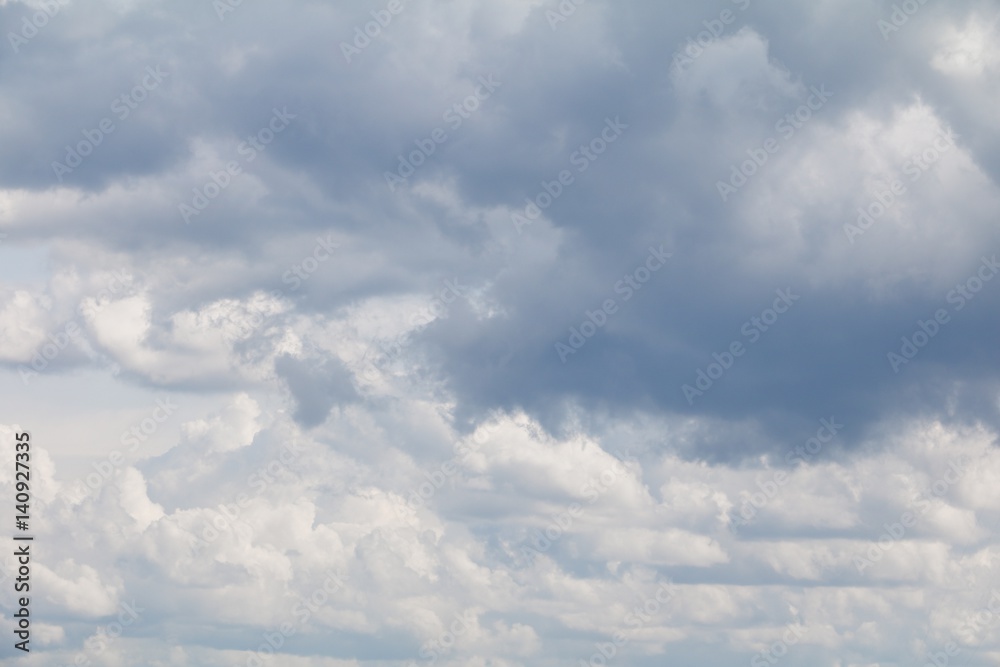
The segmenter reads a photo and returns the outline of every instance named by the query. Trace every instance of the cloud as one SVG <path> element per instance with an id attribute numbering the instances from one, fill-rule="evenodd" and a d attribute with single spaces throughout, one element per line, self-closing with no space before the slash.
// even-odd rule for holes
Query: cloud
<path id="1" fill-rule="evenodd" d="M 739 0 L 714 8 L 675 2 L 625 7 L 606 2 L 416 0 L 337 6 L 306 0 L 275 4 L 105 1 L 93 4 L 0 1 L 4 77 L 0 77 L 0 255 L 0 363 L 7 414 L 0 436 L 31 432 L 36 662 L 71 664 L 81 652 L 95 664 L 344 665 L 556 665 L 601 658 L 633 665 L 752 662 L 800 630 L 782 665 L 922 664 L 954 641 L 972 666 L 998 658 L 998 625 L 985 615 L 994 586 L 998 411 L 996 353 L 998 194 L 996 7 L 991 4 L 820 2 L 787 7 Z M 98 652 L 94 642 L 132 600 L 147 611 Z M 14 498 L 14 450 L 4 449 L 0 486 Z M 136 427 L 144 438 L 128 459 L 116 457 Z M 160 400 L 179 407 L 161 422 L 151 410 Z M 642 611 L 669 581 L 677 595 Z M 670 256 L 656 271 L 646 262 L 653 252 Z"/>

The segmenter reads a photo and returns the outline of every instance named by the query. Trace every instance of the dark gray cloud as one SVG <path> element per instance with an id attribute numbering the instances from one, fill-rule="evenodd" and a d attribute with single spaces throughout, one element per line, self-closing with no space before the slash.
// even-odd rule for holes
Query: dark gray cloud
<path id="1" fill-rule="evenodd" d="M 295 419 L 306 428 L 319 425 L 325 420 L 334 406 L 343 404 L 357 399 L 350 373 L 343 364 L 337 361 L 317 360 L 299 360 L 287 355 L 279 357 L 275 360 L 275 371 L 287 384 L 296 404 Z"/>

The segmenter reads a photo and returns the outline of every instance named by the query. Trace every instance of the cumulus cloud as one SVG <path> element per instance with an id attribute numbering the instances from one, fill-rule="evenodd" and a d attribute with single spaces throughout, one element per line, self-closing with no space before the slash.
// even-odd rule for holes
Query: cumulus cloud
<path id="1" fill-rule="evenodd" d="M 821 2 L 791 6 L 735 0 L 721 4 L 439 0 L 331 5 L 310 0 L 273 4 L 101 0 L 97 3 L 0 1 L 4 75 L 0 80 L 0 371 L 5 379 L 2 439 L 31 433 L 32 652 L 24 664 L 288 665 L 418 665 L 711 664 L 859 665 L 922 664 L 954 646 L 969 666 L 1000 660 L 1000 582 L 995 575 L 1000 423 L 995 338 L 1000 268 L 997 8 L 992 4 Z M 2 498 L 16 496 L 13 446 L 0 453 Z M 3 630 L 11 637 L 14 600 L 5 596 Z M 18 563 L 6 556 L 2 572 L 8 591 Z"/>

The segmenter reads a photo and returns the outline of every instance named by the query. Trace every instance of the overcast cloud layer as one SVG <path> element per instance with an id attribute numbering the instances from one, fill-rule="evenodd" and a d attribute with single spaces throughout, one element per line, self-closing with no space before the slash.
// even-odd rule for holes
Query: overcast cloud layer
<path id="1" fill-rule="evenodd" d="M 1000 358 L 1000 6 L 989 0 L 648 1 L 578 0 L 282 0 L 0 0 L 0 474 L 1 500 L 14 504 L 14 434 L 28 430 L 33 442 L 32 652 L 13 650 L 14 558 L 4 556 L 0 665 L 557 667 L 583 665 L 990 666 L 1000 661 L 1000 452 Z"/>

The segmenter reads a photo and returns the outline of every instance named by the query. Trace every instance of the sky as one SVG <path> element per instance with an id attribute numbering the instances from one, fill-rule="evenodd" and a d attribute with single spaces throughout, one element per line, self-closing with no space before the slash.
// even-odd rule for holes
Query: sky
<path id="1" fill-rule="evenodd" d="M 1000 662 L 1000 452 L 1000 355 L 1000 120 L 1000 4 L 985 0 L 712 0 L 381 0 L 250 2 L 234 0 L 0 0 L 0 441 L 0 491 L 11 538 L 30 533 L 30 651 L 18 650 L 15 547 L 0 559 L 0 666 L 461 667 L 661 666 L 979 667 Z M 16 528 L 16 443 L 30 437 L 29 528 Z"/>

